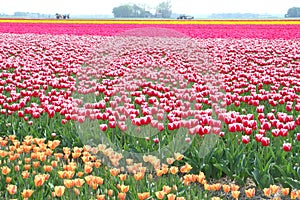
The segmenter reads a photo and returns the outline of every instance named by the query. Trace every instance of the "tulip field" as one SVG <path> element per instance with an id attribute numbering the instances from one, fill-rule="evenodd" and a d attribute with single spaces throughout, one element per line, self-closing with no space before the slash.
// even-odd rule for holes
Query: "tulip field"
<path id="1" fill-rule="evenodd" d="M 300 199 L 300 21 L 292 20 L 238 21 L 156 20 L 39 20 L 1 19 L 0 27 L 0 199 L 7 199 L 158 199 Z"/>

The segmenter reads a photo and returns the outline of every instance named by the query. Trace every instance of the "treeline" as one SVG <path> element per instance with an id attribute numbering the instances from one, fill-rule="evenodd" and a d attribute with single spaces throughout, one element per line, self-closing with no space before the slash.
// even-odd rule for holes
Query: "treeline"
<path id="1" fill-rule="evenodd" d="M 118 6 L 113 8 L 112 12 L 115 18 L 162 18 L 170 18 L 172 13 L 171 5 L 170 1 L 166 1 L 161 3 L 155 8 L 155 13 L 152 13 L 148 10 L 146 10 L 147 5 L 141 6 L 136 5 L 138 4 L 127 4 Z"/>
<path id="2" fill-rule="evenodd" d="M 285 14 L 285 18 L 300 18 L 300 7 L 291 7 L 293 8 L 289 8 L 287 12 L 287 14 Z"/>
<path id="3" fill-rule="evenodd" d="M 210 14 L 209 18 L 214 19 L 262 19 L 275 18 L 275 16 L 267 15 L 268 14 L 262 15 L 263 14 L 246 13 L 215 13 L 211 15 Z"/>

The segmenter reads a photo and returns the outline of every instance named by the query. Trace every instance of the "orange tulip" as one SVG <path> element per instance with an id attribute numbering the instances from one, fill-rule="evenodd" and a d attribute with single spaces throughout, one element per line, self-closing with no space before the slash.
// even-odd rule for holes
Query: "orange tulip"
<path id="1" fill-rule="evenodd" d="M 149 198 L 150 196 L 150 192 L 146 192 L 142 193 L 138 193 L 138 198 L 139 200 L 143 200 Z"/>
<path id="2" fill-rule="evenodd" d="M 162 167 L 162 169 L 161 169 L 163 172 L 163 174 L 167 174 L 169 170 L 168 165 L 163 164 Z"/>
<path id="3" fill-rule="evenodd" d="M 105 195 L 97 195 L 97 200 L 105 200 Z"/>
<path id="4" fill-rule="evenodd" d="M 165 194 L 166 194 L 170 193 L 172 188 L 168 186 L 163 186 L 163 190 Z"/>
<path id="5" fill-rule="evenodd" d="M 7 151 L 1 150 L 0 151 L 0 157 L 4 158 L 5 157 L 8 155 Z"/>
<path id="6" fill-rule="evenodd" d="M 171 169 L 169 170 L 171 174 L 175 175 L 175 173 L 176 175 L 178 171 L 179 171 L 177 166 L 173 166 L 169 168 Z"/>
<path id="7" fill-rule="evenodd" d="M 91 185 L 92 189 L 96 190 L 98 188 L 98 184 L 94 182 L 93 181 Z"/>
<path id="8" fill-rule="evenodd" d="M 297 193 L 297 198 L 300 199 L 300 190 L 297 190 L 296 195 Z"/>
<path id="9" fill-rule="evenodd" d="M 62 159 L 63 155 L 62 153 L 54 153 L 54 157 L 58 160 Z"/>
<path id="10" fill-rule="evenodd" d="M 122 193 L 118 193 L 118 199 L 121 200 L 125 200 L 126 196 L 126 193 L 120 192 Z"/>
<path id="11" fill-rule="evenodd" d="M 144 176 L 144 174 L 140 172 L 139 172 L 135 174 L 134 175 L 134 179 L 138 181 L 142 179 Z"/>
<path id="12" fill-rule="evenodd" d="M 212 187 L 213 190 L 218 191 L 221 189 L 221 184 L 219 183 L 215 183 L 217 184 L 213 184 Z"/>
<path id="13" fill-rule="evenodd" d="M 63 171 L 66 173 L 64 174 L 66 178 L 71 179 L 72 179 L 75 173 L 75 171 Z"/>
<path id="14" fill-rule="evenodd" d="M 101 161 L 97 160 L 94 164 L 95 168 L 97 168 L 97 169 L 102 165 Z"/>
<path id="15" fill-rule="evenodd" d="M 64 186 L 67 188 L 72 188 L 74 185 L 74 181 L 69 179 L 64 179 Z"/>
<path id="16" fill-rule="evenodd" d="M 265 196 L 270 197 L 271 193 L 271 189 L 269 188 L 264 188 L 263 191 Z"/>
<path id="17" fill-rule="evenodd" d="M 126 180 L 127 176 L 126 174 L 119 174 L 119 177 L 121 181 L 122 181 Z"/>
<path id="18" fill-rule="evenodd" d="M 210 191 L 212 188 L 210 184 L 204 184 L 204 189 Z"/>
<path id="19" fill-rule="evenodd" d="M 22 171 L 22 173 L 21 174 L 24 179 L 27 179 L 29 176 L 30 175 L 28 171 Z"/>
<path id="20" fill-rule="evenodd" d="M 83 156 L 82 155 L 81 160 L 85 163 L 89 162 L 90 158 L 89 156 Z M 79 155 L 78 156 L 79 158 Z M 74 158 L 74 157 L 73 156 L 73 158 Z"/>
<path id="21" fill-rule="evenodd" d="M 80 190 L 77 188 L 73 188 L 73 190 L 76 196 L 80 195 Z"/>
<path id="22" fill-rule="evenodd" d="M 126 159 L 126 164 L 128 165 L 132 165 L 134 160 L 132 159 Z"/>
<path id="23" fill-rule="evenodd" d="M 114 191 L 111 189 L 110 188 L 107 192 L 108 196 L 113 196 Z"/>
<path id="24" fill-rule="evenodd" d="M 168 194 L 167 196 L 168 200 L 175 200 L 176 199 L 176 195 L 174 194 Z"/>
<path id="25" fill-rule="evenodd" d="M 228 185 L 222 185 L 223 191 L 226 193 L 230 192 L 230 186 Z"/>
<path id="26" fill-rule="evenodd" d="M 120 185 L 118 184 L 117 186 L 119 190 L 123 193 L 124 193 L 128 192 L 129 188 L 129 186 L 123 185 L 124 184 Z"/>
<path id="27" fill-rule="evenodd" d="M 12 178 L 10 177 L 6 177 L 6 183 L 10 183 L 12 180 Z"/>
<path id="28" fill-rule="evenodd" d="M 170 166 L 171 165 L 174 163 L 175 159 L 173 158 L 167 158 L 167 162 Z"/>
<path id="29" fill-rule="evenodd" d="M 39 152 L 37 155 L 38 159 L 42 162 L 44 162 L 46 160 L 47 156 L 44 152 Z"/>
<path id="30" fill-rule="evenodd" d="M 45 154 L 47 156 L 51 156 L 53 153 L 54 152 L 50 149 L 46 149 Z"/>
<path id="31" fill-rule="evenodd" d="M 49 179 L 50 175 L 51 174 L 43 174 L 45 181 L 47 181 Z"/>
<path id="32" fill-rule="evenodd" d="M 59 178 L 64 179 L 66 176 L 66 171 L 59 171 L 57 172 L 59 177 Z"/>
<path id="33" fill-rule="evenodd" d="M 99 143 L 98 148 L 101 152 L 105 151 L 106 147 L 106 145 L 104 144 L 100 144 Z"/>
<path id="34" fill-rule="evenodd" d="M 81 153 L 79 152 L 76 152 L 72 153 L 72 158 L 75 159 L 80 157 L 81 155 Z M 84 163 L 89 161 L 89 156 L 82 156 L 81 158 Z"/>
<path id="35" fill-rule="evenodd" d="M 63 195 L 65 191 L 65 187 L 63 186 L 55 186 L 54 188 L 55 196 L 59 197 L 63 196 Z"/>
<path id="36" fill-rule="evenodd" d="M 51 165 L 44 165 L 43 168 L 45 172 L 51 172 L 53 168 Z"/>
<path id="37" fill-rule="evenodd" d="M 112 168 L 114 169 L 110 169 L 110 173 L 112 176 L 116 176 L 120 173 L 120 169 L 116 168 Z"/>
<path id="38" fill-rule="evenodd" d="M 28 189 L 24 189 L 21 193 L 22 197 L 25 199 L 31 197 L 34 191 L 35 190 Z"/>
<path id="39" fill-rule="evenodd" d="M 47 144 L 49 148 L 53 150 L 54 149 L 58 146 L 59 146 L 60 142 L 59 140 L 54 140 L 52 141 L 48 141 L 48 144 Z"/>
<path id="40" fill-rule="evenodd" d="M 25 153 L 29 153 L 31 151 L 32 147 L 33 146 L 25 145 L 23 146 L 23 150 Z"/>
<path id="41" fill-rule="evenodd" d="M 42 186 L 45 181 L 45 179 L 44 175 L 36 175 L 34 178 L 34 182 L 36 187 L 38 187 Z"/>
<path id="42" fill-rule="evenodd" d="M 24 167 L 25 170 L 30 170 L 31 166 L 30 164 L 25 164 Z"/>
<path id="43" fill-rule="evenodd" d="M 282 195 L 287 196 L 289 195 L 290 189 L 291 188 L 282 188 L 281 191 Z"/>
<path id="44" fill-rule="evenodd" d="M 74 185 L 77 187 L 83 187 L 81 186 L 85 183 L 84 179 L 78 178 L 76 179 L 74 179 Z"/>
<path id="45" fill-rule="evenodd" d="M 234 184 L 229 185 L 231 186 L 231 190 L 234 191 L 238 191 L 239 190 L 239 186 Z"/>
<path id="46" fill-rule="evenodd" d="M 5 175 L 9 174 L 11 171 L 11 169 L 9 167 L 5 166 L 4 166 L 0 169 L 2 169 L 2 174 Z"/>
<path id="47" fill-rule="evenodd" d="M 290 194 L 290 198 L 292 199 L 296 199 L 297 197 L 297 191 L 296 190 L 292 190 Z"/>
<path id="48" fill-rule="evenodd" d="M 8 184 L 7 186 L 7 190 L 10 195 L 12 195 L 16 194 L 17 190 L 17 186 L 16 185 Z"/>
<path id="49" fill-rule="evenodd" d="M 191 168 L 192 170 L 191 164 L 190 166 L 187 162 L 185 165 L 180 168 L 181 173 L 186 173 L 190 172 Z"/>
<path id="50" fill-rule="evenodd" d="M 158 199 L 162 199 L 166 196 L 165 195 L 164 191 L 159 191 L 155 192 L 155 194 Z"/>
<path id="51" fill-rule="evenodd" d="M 94 176 L 94 182 L 97 184 L 102 185 L 104 181 L 104 179 L 100 177 Z"/>
<path id="52" fill-rule="evenodd" d="M 250 198 L 254 197 L 255 193 L 255 188 L 251 188 L 253 189 L 249 189 L 245 190 L 245 193 L 248 198 Z"/>
<path id="53" fill-rule="evenodd" d="M 233 198 L 235 199 L 239 199 L 238 198 L 240 194 L 240 191 L 232 191 L 231 193 Z"/>
<path id="54" fill-rule="evenodd" d="M 81 177 L 85 174 L 84 173 L 79 171 L 78 173 L 77 171 L 77 176 L 80 177 Z"/>
<path id="55" fill-rule="evenodd" d="M 180 159 L 181 161 L 184 157 L 184 155 L 179 153 L 174 153 L 174 158 L 179 161 Z"/>
<path id="56" fill-rule="evenodd" d="M 91 175 L 87 176 L 84 177 L 84 178 L 86 182 L 88 185 L 92 185 L 93 181 L 93 176 Z"/>
<path id="57" fill-rule="evenodd" d="M 90 174 L 93 170 L 93 169 L 92 165 L 88 164 L 85 164 L 84 167 L 84 171 L 86 174 Z"/>
<path id="58" fill-rule="evenodd" d="M 276 185 L 270 185 L 271 193 L 274 194 L 275 194 L 279 191 L 280 187 Z"/>
<path id="59" fill-rule="evenodd" d="M 51 166 L 55 168 L 56 166 L 57 168 L 57 163 L 58 165 L 57 161 L 51 161 Z"/>
<path id="60" fill-rule="evenodd" d="M 17 173 L 20 169 L 20 166 L 19 165 L 15 165 L 17 166 L 14 166 L 14 169 Z"/>
<path id="61" fill-rule="evenodd" d="M 38 168 L 40 165 L 40 161 L 34 161 L 32 164 L 34 168 Z"/>
<path id="62" fill-rule="evenodd" d="M 63 151 L 65 155 L 66 153 L 68 156 L 71 152 L 69 147 L 63 147 Z"/>

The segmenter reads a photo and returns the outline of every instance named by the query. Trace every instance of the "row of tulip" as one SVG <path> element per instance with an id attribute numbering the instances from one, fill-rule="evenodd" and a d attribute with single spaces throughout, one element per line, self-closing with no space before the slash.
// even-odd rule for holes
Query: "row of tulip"
<path id="1" fill-rule="evenodd" d="M 1 197 L 12 199 L 32 199 L 52 197 L 52 198 L 73 199 L 81 199 L 93 197 L 97 199 L 106 199 L 113 196 L 119 199 L 126 199 L 126 196 L 132 199 L 148 199 L 154 197 L 158 199 L 187 199 L 182 195 L 191 195 L 191 188 L 199 191 L 194 193 L 207 198 L 213 194 L 217 194 L 220 196 L 230 196 L 235 199 L 238 199 L 242 193 L 248 199 L 255 197 L 256 192 L 255 188 L 245 189 L 241 190 L 239 185 L 234 184 L 208 183 L 203 173 L 194 174 L 190 173 L 191 167 L 188 163 L 182 164 L 185 159 L 183 155 L 179 153 L 175 153 L 173 157 L 168 158 L 159 166 L 155 170 L 155 174 L 147 173 L 142 163 L 134 163 L 132 159 L 126 159 L 126 168 L 131 170 L 124 173 L 124 167 L 109 168 L 103 164 L 99 157 L 99 153 L 108 158 L 115 153 L 111 148 L 107 148 L 106 145 L 100 144 L 96 147 L 92 147 L 87 145 L 83 147 L 64 148 L 63 153 L 58 153 L 56 150 L 60 144 L 60 140 L 48 140 L 26 136 L 23 141 L 17 140 L 15 135 L 10 135 L 4 138 L 0 137 L 0 141 L 1 145 L 0 154 L 1 171 L 0 178 L 2 182 L 0 193 Z M 277 199 L 288 196 L 292 199 L 300 198 L 300 190 L 291 190 L 288 188 L 282 188 L 272 184 L 269 188 L 264 188 L 263 192 L 266 197 L 271 197 Z M 158 159 L 157 158 L 144 156 L 144 162 Z M 218 197 L 214 196 L 210 199 L 221 199 Z M 202 190 L 200 192 L 197 185 L 201 186 Z"/>
<path id="2" fill-rule="evenodd" d="M 274 39 L 278 38 L 291 39 L 300 37 L 298 30 L 299 28 L 299 24 L 292 25 L 290 24 L 277 24 L 273 25 L 233 24 L 230 25 L 226 24 L 158 24 L 149 24 L 145 25 L 139 24 L 86 24 L 79 23 L 77 24 L 53 23 L 39 23 L 27 21 L 23 22 L 6 22 L 0 20 L 0 33 L 14 33 L 25 34 L 29 33 L 38 34 L 60 34 L 83 35 L 95 35 L 112 36 L 121 34 L 125 31 L 143 27 L 164 28 L 177 31 L 189 37 L 204 38 L 257 38 Z"/>

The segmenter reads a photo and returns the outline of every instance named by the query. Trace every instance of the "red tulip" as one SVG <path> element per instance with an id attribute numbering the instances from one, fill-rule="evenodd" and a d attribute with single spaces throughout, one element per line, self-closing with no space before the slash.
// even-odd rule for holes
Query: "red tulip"
<path id="1" fill-rule="evenodd" d="M 266 137 L 262 137 L 261 140 L 262 145 L 265 146 L 269 146 L 270 142 L 270 138 Z"/>
<path id="2" fill-rule="evenodd" d="M 24 111 L 18 111 L 18 116 L 20 117 L 24 117 Z"/>
<path id="3" fill-rule="evenodd" d="M 153 142 L 157 144 L 158 142 L 159 144 L 159 138 L 155 138 L 154 137 Z"/>
<path id="4" fill-rule="evenodd" d="M 262 134 L 257 134 L 256 133 L 255 138 L 257 142 L 261 142 L 261 139 L 265 136 Z"/>
<path id="5" fill-rule="evenodd" d="M 297 133 L 296 137 L 299 142 L 300 142 L 300 133 Z"/>
<path id="6" fill-rule="evenodd" d="M 242 137 L 242 141 L 245 145 L 246 144 L 250 142 L 250 137 L 247 135 L 243 135 Z"/>
<path id="7" fill-rule="evenodd" d="M 228 127 L 229 132 L 235 132 L 236 131 L 236 127 L 235 124 L 229 124 Z"/>
<path id="8" fill-rule="evenodd" d="M 247 135 L 251 135 L 252 133 L 252 128 L 245 127 L 245 134 Z"/>
<path id="9" fill-rule="evenodd" d="M 102 124 L 99 126 L 101 131 L 106 131 L 108 127 L 107 124 Z"/>
<path id="10" fill-rule="evenodd" d="M 282 149 L 287 152 L 291 151 L 292 147 L 291 143 L 283 143 Z"/>
<path id="11" fill-rule="evenodd" d="M 157 128 L 159 131 L 163 131 L 164 129 L 164 124 L 162 123 L 158 123 Z"/>
<path id="12" fill-rule="evenodd" d="M 115 128 L 117 124 L 116 121 L 109 121 L 108 124 L 109 128 Z"/>
<path id="13" fill-rule="evenodd" d="M 220 132 L 219 135 L 220 137 L 224 137 L 225 135 L 225 133 L 224 132 Z"/>

